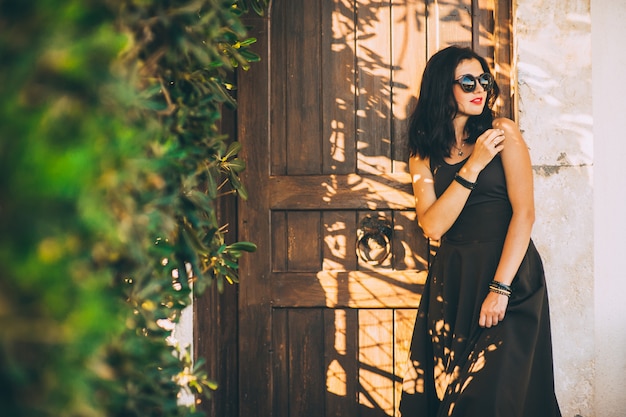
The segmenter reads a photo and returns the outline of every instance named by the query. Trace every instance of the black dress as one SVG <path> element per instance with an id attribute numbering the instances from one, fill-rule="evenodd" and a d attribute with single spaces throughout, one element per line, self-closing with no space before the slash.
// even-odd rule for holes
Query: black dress
<path id="1" fill-rule="evenodd" d="M 402 417 L 556 417 L 561 415 L 554 391 L 551 337 L 547 293 L 542 262 L 532 240 L 512 284 L 513 292 L 503 321 L 491 328 L 481 328 L 478 324 L 480 310 L 499 261 L 512 212 L 508 198 L 502 162 L 498 154 L 479 176 L 476 186 L 455 223 L 443 237 L 430 269 L 420 304 L 412 339 L 408 371 L 404 380 L 400 409 Z M 437 198 L 445 191 L 465 161 L 452 165 L 442 163 L 432 169 Z"/>

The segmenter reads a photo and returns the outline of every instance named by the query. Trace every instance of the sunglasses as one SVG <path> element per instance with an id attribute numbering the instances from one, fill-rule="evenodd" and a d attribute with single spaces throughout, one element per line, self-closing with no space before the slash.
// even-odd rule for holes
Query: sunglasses
<path id="1" fill-rule="evenodd" d="M 476 77 L 470 74 L 466 74 L 461 76 L 453 82 L 459 84 L 463 91 L 467 93 L 473 92 L 476 88 L 479 83 L 485 91 L 491 91 L 494 85 L 494 80 L 493 76 L 489 73 L 484 73 Z"/>

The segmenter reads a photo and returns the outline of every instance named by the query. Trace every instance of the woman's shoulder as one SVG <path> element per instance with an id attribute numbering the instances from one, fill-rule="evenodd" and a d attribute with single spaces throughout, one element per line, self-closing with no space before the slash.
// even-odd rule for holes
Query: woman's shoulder
<path id="1" fill-rule="evenodd" d="M 505 117 L 498 117 L 493 120 L 492 125 L 493 128 L 498 129 L 504 130 L 505 132 L 508 130 L 512 130 L 519 131 L 519 129 L 517 125 L 517 123 L 510 119 Z"/>
<path id="2" fill-rule="evenodd" d="M 530 166 L 530 158 L 528 146 L 516 122 L 510 119 L 503 117 L 501 117 L 493 120 L 493 129 L 501 129 L 504 133 L 504 148 L 500 153 L 503 165 L 506 167 L 512 164 L 516 165 L 522 163 Z"/>
<path id="3" fill-rule="evenodd" d="M 430 158 L 428 157 L 423 158 L 417 155 L 409 157 L 409 169 L 412 174 L 418 173 L 422 173 L 426 171 L 431 171 Z"/>
<path id="4" fill-rule="evenodd" d="M 494 119 L 492 124 L 493 128 L 502 130 L 506 139 L 505 148 L 507 147 L 507 144 L 515 144 L 519 146 L 527 147 L 525 141 L 519 128 L 516 122 L 508 118 L 501 117 Z"/>

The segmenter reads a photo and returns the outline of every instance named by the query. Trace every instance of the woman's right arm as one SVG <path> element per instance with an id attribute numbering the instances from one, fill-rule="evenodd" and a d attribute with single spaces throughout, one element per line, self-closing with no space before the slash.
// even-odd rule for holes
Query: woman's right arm
<path id="1" fill-rule="evenodd" d="M 438 241 L 444 233 L 451 227 L 456 220 L 464 206 L 468 198 L 471 191 L 455 181 L 454 180 L 450 186 L 438 200 L 435 193 L 433 177 L 429 167 L 429 160 L 416 157 L 411 157 L 409 164 L 409 169 L 411 175 L 418 223 L 427 237 Z M 475 179 L 469 177 L 463 177 L 474 183 Z"/>
<path id="2" fill-rule="evenodd" d="M 434 183 L 429 160 L 416 156 L 409 159 L 409 169 L 411 176 L 415 201 L 415 206 L 419 225 L 422 229 L 426 236 L 434 240 L 438 240 L 447 232 L 457 219 L 472 191 L 454 180 L 443 194 L 437 199 L 434 188 Z M 459 172 L 460 176 L 469 182 L 476 182 L 478 176 L 482 170 L 504 146 L 503 142 L 504 138 L 502 130 L 489 129 L 479 137 L 469 158 Z"/>

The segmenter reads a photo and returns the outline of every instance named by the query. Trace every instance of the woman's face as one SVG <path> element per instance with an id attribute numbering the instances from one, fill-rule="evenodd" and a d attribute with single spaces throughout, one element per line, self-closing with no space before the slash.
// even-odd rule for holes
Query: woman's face
<path id="1" fill-rule="evenodd" d="M 458 83 L 453 83 L 453 94 L 458 106 L 458 112 L 456 117 L 480 115 L 484 108 L 487 97 L 487 92 L 478 82 L 474 91 L 468 93 L 464 91 Z M 475 59 L 464 60 L 459 63 L 455 71 L 455 81 L 462 76 L 468 74 L 477 77 L 484 72 L 479 61 Z"/>

